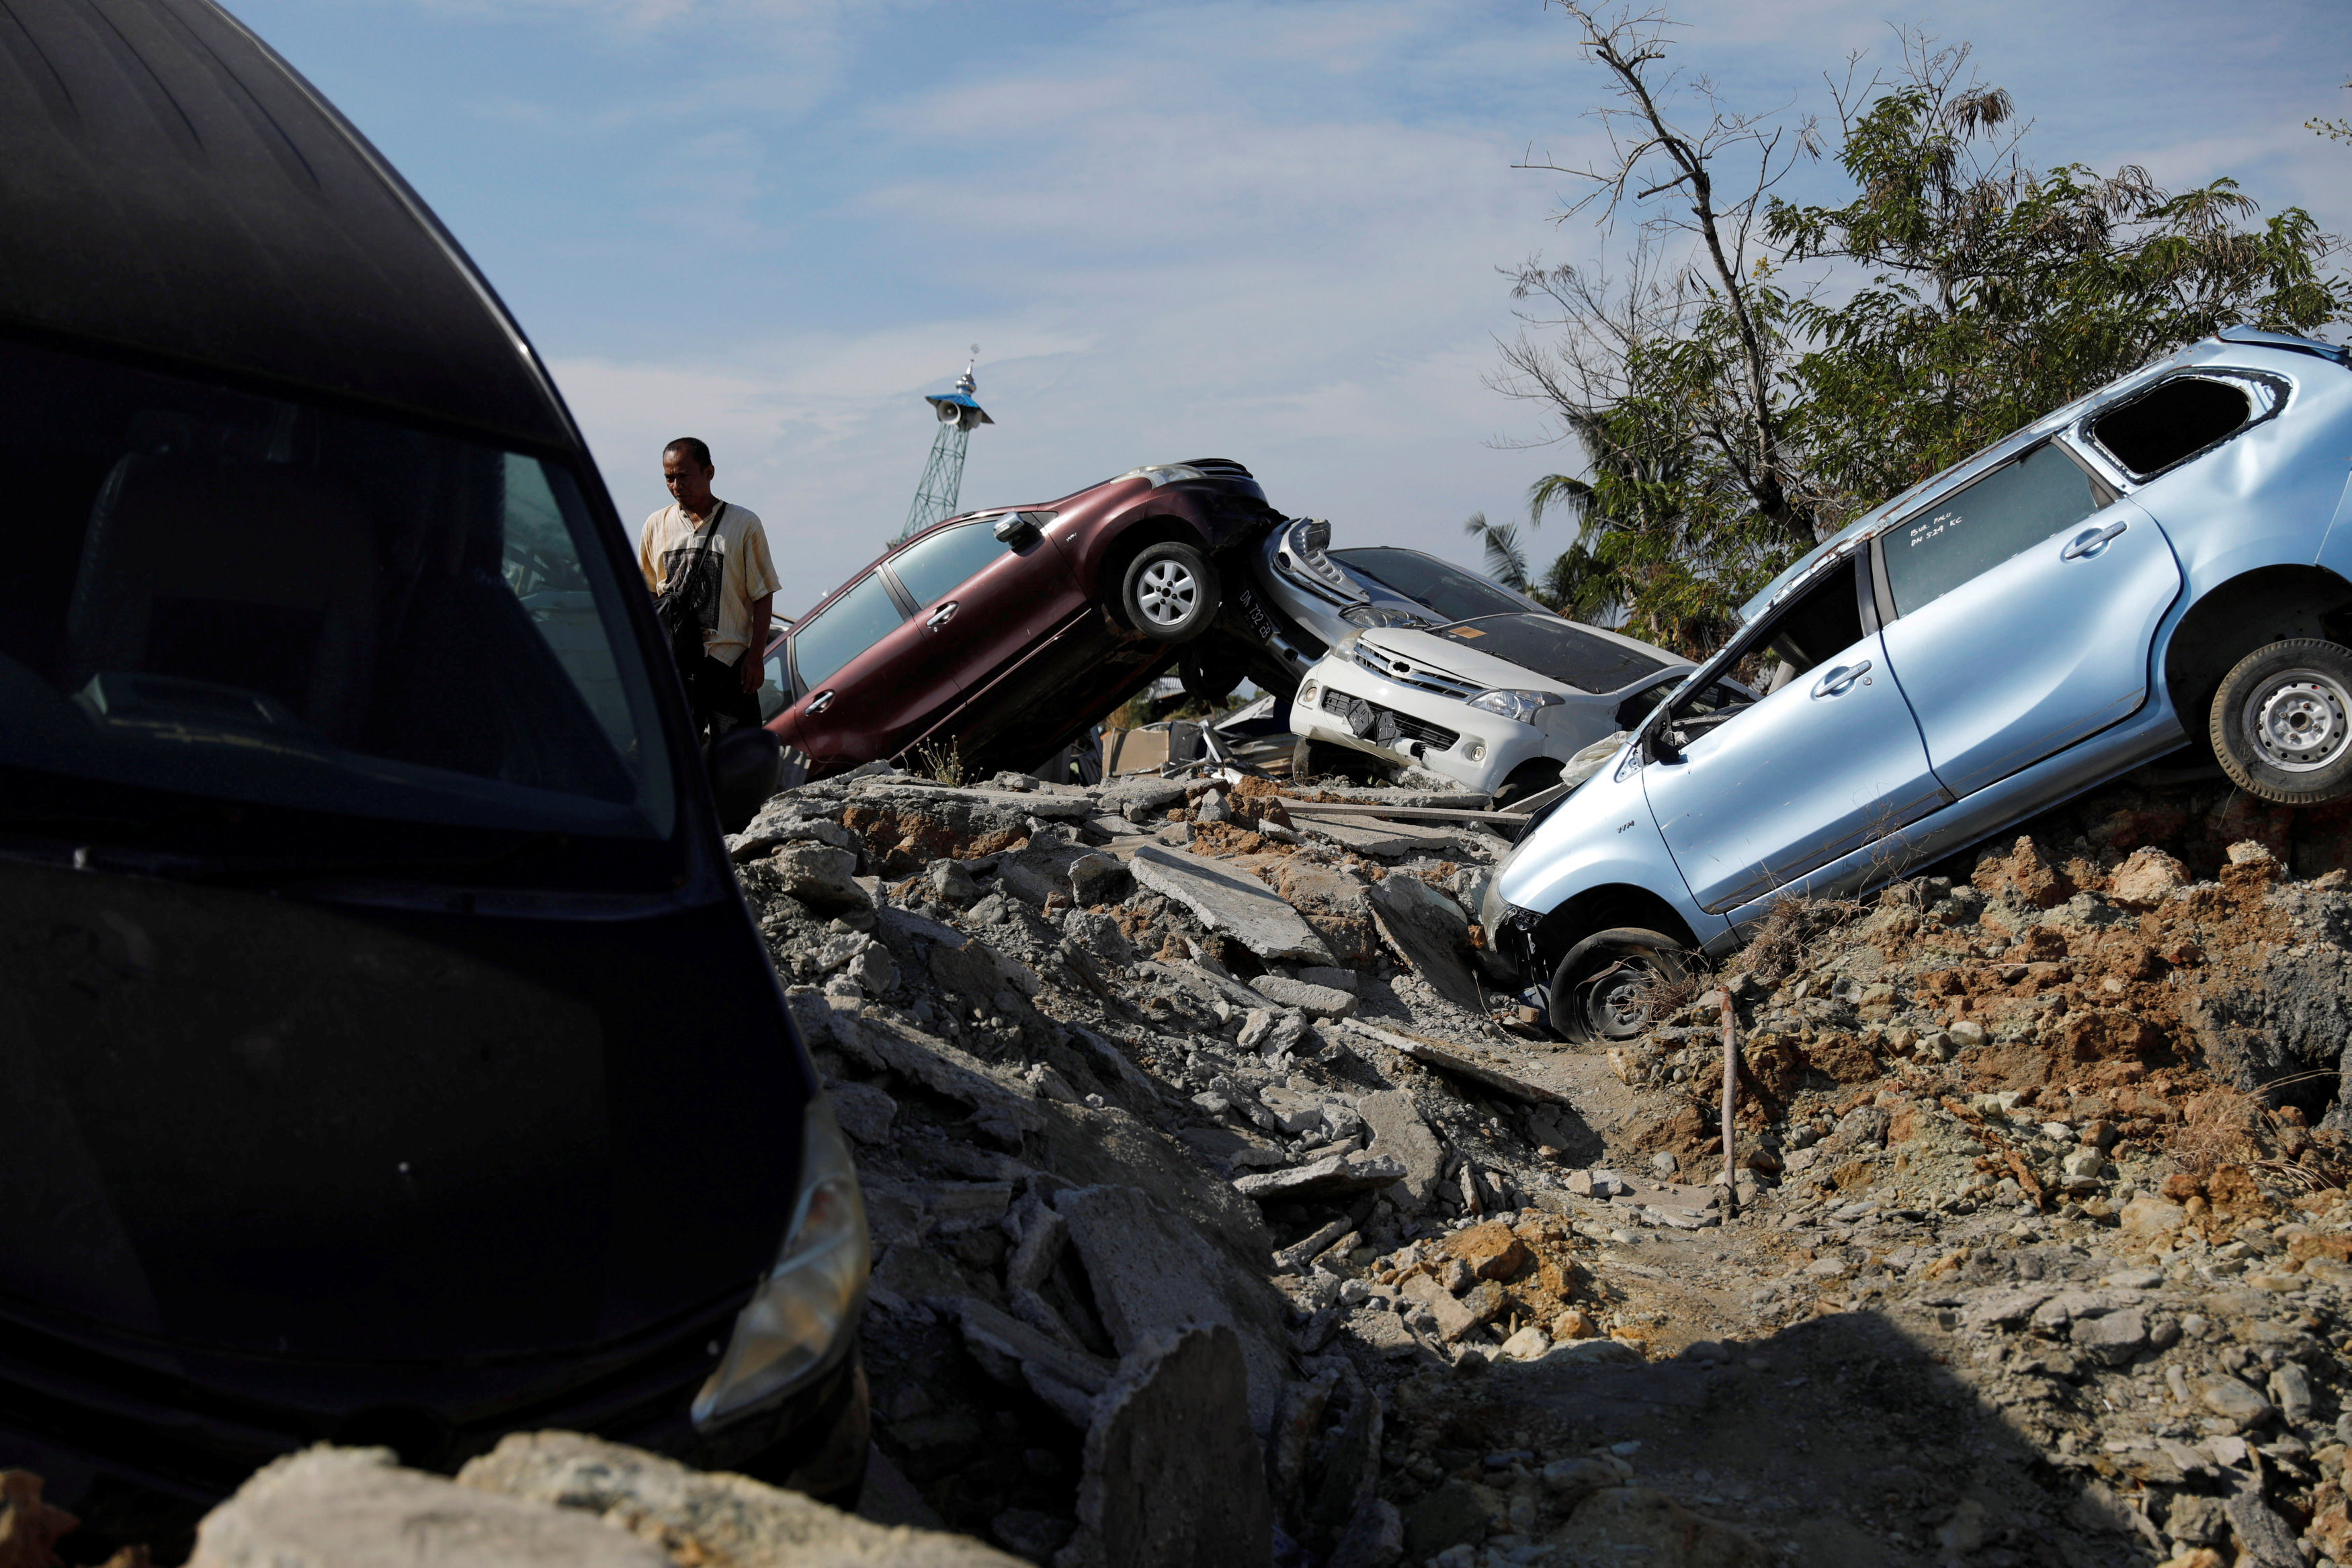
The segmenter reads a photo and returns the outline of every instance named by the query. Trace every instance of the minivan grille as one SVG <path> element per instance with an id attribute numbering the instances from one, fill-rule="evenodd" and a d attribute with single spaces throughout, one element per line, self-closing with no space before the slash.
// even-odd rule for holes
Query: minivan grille
<path id="1" fill-rule="evenodd" d="M 1459 733 L 1327 686 L 1320 704 L 1325 712 L 1347 720 L 1351 730 L 1360 737 L 1387 747 L 1393 747 L 1401 740 L 1413 740 L 1438 750 L 1450 749 L 1460 738 Z"/>
<path id="2" fill-rule="evenodd" d="M 1382 678 L 1435 695 L 1465 701 L 1486 689 L 1424 665 L 1418 665 L 1366 650 L 1360 642 L 1350 652 L 1355 664 Z"/>

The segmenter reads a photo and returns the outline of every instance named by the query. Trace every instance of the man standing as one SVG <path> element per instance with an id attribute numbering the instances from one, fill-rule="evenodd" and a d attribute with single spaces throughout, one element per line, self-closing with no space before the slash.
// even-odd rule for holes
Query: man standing
<path id="1" fill-rule="evenodd" d="M 698 438 L 679 437 L 663 451 L 664 481 L 675 502 L 647 517 L 640 535 L 640 568 L 676 643 L 681 675 L 698 729 L 714 735 L 761 722 L 756 694 L 762 682 L 776 578 L 762 523 L 754 512 L 715 498 L 710 486 L 716 471 L 708 446 Z"/>

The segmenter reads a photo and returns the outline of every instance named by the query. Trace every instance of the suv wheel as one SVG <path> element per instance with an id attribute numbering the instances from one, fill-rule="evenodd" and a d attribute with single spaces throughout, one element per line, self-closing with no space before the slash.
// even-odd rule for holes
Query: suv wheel
<path id="1" fill-rule="evenodd" d="M 1170 540 L 1148 546 L 1129 564 L 1123 578 L 1121 607 L 1129 624 L 1148 638 L 1165 643 L 1183 643 L 1207 631 L 1220 605 L 1220 584 L 1214 569 L 1198 549 Z"/>
<path id="2" fill-rule="evenodd" d="M 1556 759 L 1539 758 L 1520 764 L 1493 793 L 1493 810 L 1505 810 L 1528 797 L 1561 782 L 1561 766 Z"/>
<path id="3" fill-rule="evenodd" d="M 1594 934 L 1573 946 L 1554 971 L 1549 992 L 1551 1026 L 1566 1040 L 1581 1045 L 1611 1045 L 1640 1036 L 1652 1026 L 1654 988 L 1684 980 L 1687 973 L 1682 944 L 1660 933 L 1637 927 L 1616 927 Z"/>
<path id="4" fill-rule="evenodd" d="M 2220 764 L 2233 782 L 2259 800 L 2295 807 L 2316 805 L 2352 795 L 2352 649 L 2319 639 L 2296 639 L 2274 643 L 2248 653 L 2223 679 L 2211 706 L 2209 734 Z"/>

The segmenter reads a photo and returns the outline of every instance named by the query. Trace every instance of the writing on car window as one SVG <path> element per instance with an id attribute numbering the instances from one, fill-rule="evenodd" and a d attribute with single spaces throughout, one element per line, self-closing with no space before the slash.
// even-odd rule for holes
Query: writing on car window
<path id="1" fill-rule="evenodd" d="M 1886 573 L 1898 613 L 1907 614 L 2096 511 L 2103 503 L 2087 472 L 2054 444 L 2045 444 L 1920 512 L 1885 535 L 1883 547 Z"/>

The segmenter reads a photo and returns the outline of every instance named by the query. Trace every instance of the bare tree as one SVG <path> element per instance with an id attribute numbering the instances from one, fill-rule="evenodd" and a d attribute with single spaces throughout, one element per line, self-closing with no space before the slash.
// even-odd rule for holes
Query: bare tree
<path id="1" fill-rule="evenodd" d="M 1793 544 L 1810 549 L 1816 537 L 1775 391 L 1782 351 L 1769 267 L 1751 267 L 1751 237 L 1768 196 L 1796 157 L 1818 154 L 1817 129 L 1809 118 L 1791 133 L 1769 118 L 1728 109 L 1706 77 L 1686 84 L 1703 119 L 1685 125 L 1670 107 L 1682 87 L 1675 73 L 1661 70 L 1669 23 L 1664 10 L 1600 12 L 1578 0 L 1557 0 L 1582 32 L 1581 47 L 1612 79 L 1612 99 L 1591 111 L 1606 133 L 1607 157 L 1587 165 L 1567 165 L 1531 154 L 1516 166 L 1571 175 L 1586 188 L 1559 216 L 1559 222 L 1591 210 L 1605 227 L 1633 208 L 1648 255 L 1662 256 L 1675 235 L 1687 238 L 1692 262 L 1671 277 L 1633 278 L 1634 298 L 1614 303 L 1575 275 L 1552 275 L 1561 287 L 1553 296 L 1584 328 L 1605 336 L 1656 327 L 1662 314 L 1711 318 L 1694 324 L 1719 327 L 1727 364 L 1692 367 L 1685 389 L 1710 405 L 1692 410 L 1694 428 L 1711 443 L 1756 509 Z M 1510 372 L 1532 379 L 1518 390 L 1549 396 L 1541 376 L 1506 352 Z M 1590 355 L 1553 366 L 1572 372 L 1591 363 Z M 1705 337 L 1685 341 L 1704 349 Z"/>

